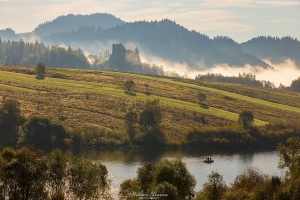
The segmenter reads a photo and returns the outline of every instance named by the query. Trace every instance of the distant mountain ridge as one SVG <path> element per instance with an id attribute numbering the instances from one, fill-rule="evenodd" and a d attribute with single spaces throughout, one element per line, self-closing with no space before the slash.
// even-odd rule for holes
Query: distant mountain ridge
<path id="1" fill-rule="evenodd" d="M 290 59 L 295 61 L 298 66 L 300 66 L 300 42 L 296 38 L 288 37 L 278 38 L 280 37 L 271 37 L 261 36 L 252 39 L 248 41 L 241 44 L 242 49 L 246 52 L 255 56 L 259 57 L 263 59 L 268 59 L 274 63 L 280 63 L 289 58 Z"/>
<path id="2" fill-rule="evenodd" d="M 198 32 L 189 30 L 168 19 L 165 19 L 161 21 L 154 21 L 150 22 L 142 21 L 122 24 L 108 29 L 96 29 L 93 27 L 80 27 L 77 31 L 56 33 L 43 39 L 47 43 L 56 44 L 54 43 L 70 45 L 73 42 L 77 42 L 87 44 L 93 44 L 96 40 L 105 43 L 108 41 L 116 41 L 123 44 L 130 43 L 134 43 L 140 47 L 144 47 L 150 51 L 151 55 L 172 61 L 181 63 L 185 62 L 194 68 L 205 68 L 220 64 L 227 64 L 230 66 L 243 66 L 247 64 L 255 66 L 261 66 L 265 68 L 270 67 L 269 65 L 260 59 L 252 55 L 245 53 L 239 45 L 227 37 L 218 37 L 212 40 L 207 36 Z M 231 51 L 227 51 L 227 47 L 231 47 Z M 232 42 L 227 44 L 229 40 Z"/>
<path id="3" fill-rule="evenodd" d="M 260 66 L 264 68 L 273 67 L 263 61 L 267 59 L 274 63 L 279 63 L 289 59 L 294 60 L 296 64 L 300 67 L 300 42 L 296 39 L 289 37 L 282 37 L 284 38 L 260 36 L 240 44 L 228 37 L 224 36 L 218 36 L 212 39 L 205 35 L 195 31 L 191 31 L 173 21 L 166 19 L 159 21 L 147 21 L 125 22 L 111 14 L 101 13 L 87 15 L 76 15 L 70 14 L 66 16 L 60 16 L 50 22 L 46 22 L 36 27 L 33 33 L 42 39 L 42 42 L 49 46 L 63 45 L 67 46 L 72 44 L 92 46 L 93 50 L 88 52 L 94 54 L 99 54 L 102 49 L 97 50 L 97 45 L 101 44 L 110 50 L 112 43 L 128 44 L 133 43 L 140 48 L 142 54 L 158 57 L 170 61 L 181 63 L 186 63 L 193 68 L 198 69 L 208 68 L 222 64 L 233 66 L 242 67 L 248 64 L 252 66 Z M 15 37 L 15 41 L 19 39 L 12 29 L 0 30 L 0 37 L 3 39 L 10 37 Z"/>
<path id="4" fill-rule="evenodd" d="M 17 40 L 19 39 L 17 35 L 16 36 L 15 31 L 10 28 L 7 28 L 3 30 L 0 30 L 0 38 L 3 40 Z"/>
<path id="5" fill-rule="evenodd" d="M 50 35 L 54 33 L 65 32 L 76 31 L 79 27 L 84 26 L 90 27 L 92 26 L 101 29 L 105 29 L 109 28 L 125 23 L 125 22 L 118 18 L 117 18 L 113 15 L 105 13 L 94 13 L 96 14 L 84 15 L 75 15 L 71 14 L 64 16 L 60 16 L 53 20 L 39 25 L 34 30 L 37 35 L 42 38 Z"/>

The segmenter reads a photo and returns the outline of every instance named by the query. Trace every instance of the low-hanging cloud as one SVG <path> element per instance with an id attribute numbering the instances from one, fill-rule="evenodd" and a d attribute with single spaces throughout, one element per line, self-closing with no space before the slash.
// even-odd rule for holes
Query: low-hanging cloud
<path id="1" fill-rule="evenodd" d="M 274 82 L 275 86 L 277 87 L 281 84 L 288 86 L 293 81 L 291 80 L 297 79 L 300 75 L 300 68 L 296 65 L 294 61 L 290 59 L 286 59 L 284 62 L 277 64 L 273 63 L 268 60 L 263 60 L 266 62 L 274 68 L 274 69 L 259 67 L 261 66 L 252 66 L 248 64 L 243 67 L 231 67 L 226 64 L 218 65 L 200 72 L 201 74 L 212 73 L 220 73 L 226 76 L 238 76 L 239 73 L 251 73 L 256 75 L 256 79 L 259 80 L 264 80 L 272 82 Z"/>
<path id="2" fill-rule="evenodd" d="M 263 60 L 275 69 L 268 68 L 264 68 L 260 66 L 252 66 L 248 64 L 242 67 L 234 66 L 230 66 L 227 64 L 219 64 L 212 67 L 208 68 L 199 62 L 199 66 L 200 70 L 199 69 L 195 69 L 191 67 L 186 63 L 181 63 L 169 61 L 153 56 L 146 55 L 142 54 L 141 57 L 144 62 L 154 63 L 158 65 L 162 65 L 165 71 L 170 71 L 175 72 L 184 77 L 194 79 L 196 75 L 200 74 L 215 73 L 221 74 L 225 76 L 238 76 L 240 72 L 241 74 L 246 73 L 251 73 L 256 75 L 256 80 L 264 80 L 269 81 L 274 83 L 277 88 L 281 84 L 288 86 L 290 85 L 292 81 L 300 77 L 300 66 L 297 66 L 295 62 L 291 59 L 287 59 L 283 62 L 278 64 L 273 63 L 268 60 Z"/>
<path id="3" fill-rule="evenodd" d="M 36 35 L 31 33 L 26 33 L 28 34 L 22 34 L 20 35 L 20 39 L 21 39 L 26 43 L 33 43 L 37 42 L 39 43 L 41 42 L 41 38 L 40 37 Z"/>

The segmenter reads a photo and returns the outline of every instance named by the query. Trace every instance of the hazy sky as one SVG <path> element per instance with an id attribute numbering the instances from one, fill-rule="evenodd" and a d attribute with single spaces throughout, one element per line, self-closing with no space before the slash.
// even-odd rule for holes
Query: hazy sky
<path id="1" fill-rule="evenodd" d="M 149 21 L 154 20 L 160 20 L 166 18 L 173 20 L 190 30 L 194 30 L 206 34 L 210 37 L 221 35 L 229 36 L 238 42 L 242 42 L 260 35 L 267 35 L 283 37 L 288 35 L 300 39 L 300 0 L 284 1 L 224 0 L 166 0 L 162 1 L 148 0 L 46 0 L 0 0 L 0 29 L 11 28 L 18 33 L 33 31 L 37 25 L 46 21 L 50 21 L 61 15 L 74 14 L 89 14 L 98 12 L 103 13 L 110 13 L 118 17 L 127 22 L 132 21 L 145 20 Z"/>

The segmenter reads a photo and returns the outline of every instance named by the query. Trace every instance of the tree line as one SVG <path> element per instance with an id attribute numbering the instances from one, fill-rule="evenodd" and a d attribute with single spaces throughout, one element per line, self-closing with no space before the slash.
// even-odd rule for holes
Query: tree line
<path id="1" fill-rule="evenodd" d="M 65 68 L 88 69 L 113 70 L 138 73 L 144 74 L 157 75 L 163 76 L 169 73 L 164 71 L 162 66 L 152 65 L 145 63 L 140 63 L 136 64 L 126 63 L 116 66 L 113 65 L 110 59 L 110 53 L 107 49 L 103 54 L 101 53 L 98 55 L 90 55 L 86 57 L 81 49 L 74 50 L 70 45 L 67 48 L 55 46 L 50 47 L 36 41 L 35 43 L 26 43 L 22 40 L 10 42 L 11 41 L 2 41 L 0 37 L 0 64 L 6 65 L 25 66 L 35 66 L 39 62 L 43 62 L 47 67 Z M 172 73 L 173 76 L 179 76 L 175 73 Z"/>
<path id="2" fill-rule="evenodd" d="M 279 89 L 288 90 L 286 91 L 300 92 L 300 77 L 296 78 L 298 79 L 293 80 L 291 84 L 289 85 L 291 86 L 285 86 L 281 84 L 280 83 Z"/>
<path id="3" fill-rule="evenodd" d="M 241 84 L 245 85 L 261 87 L 270 88 L 275 88 L 275 84 L 273 82 L 262 80 L 261 81 L 257 80 L 256 79 L 256 75 L 251 73 L 243 73 L 242 75 L 240 72 L 238 76 L 225 76 L 219 73 L 208 73 L 206 74 L 200 74 L 196 75 L 195 79 L 198 80 L 204 81 L 223 82 L 230 83 Z"/>
<path id="4" fill-rule="evenodd" d="M 240 72 L 238 76 L 225 76 L 219 73 L 208 73 L 206 74 L 200 74 L 196 75 L 195 79 L 198 80 L 204 81 L 221 82 L 232 83 L 245 85 L 261 87 L 270 88 L 275 88 L 275 86 L 274 82 L 272 82 L 264 80 L 256 80 L 256 75 L 251 73 L 245 73 L 241 74 Z M 296 92 L 300 92 L 300 77 L 291 82 L 290 86 L 285 86 L 281 84 L 280 84 L 278 88 L 284 90 Z"/>
<path id="5" fill-rule="evenodd" d="M 67 49 L 62 47 L 54 46 L 50 47 L 36 41 L 35 43 L 26 43 L 22 40 L 10 42 L 11 41 L 2 41 L 0 37 L 0 64 L 8 65 L 33 66 L 37 63 L 41 61 L 45 63 L 48 67 L 71 68 L 76 68 L 89 69 L 90 67 L 86 57 L 81 49 L 74 50 L 69 46 Z"/>

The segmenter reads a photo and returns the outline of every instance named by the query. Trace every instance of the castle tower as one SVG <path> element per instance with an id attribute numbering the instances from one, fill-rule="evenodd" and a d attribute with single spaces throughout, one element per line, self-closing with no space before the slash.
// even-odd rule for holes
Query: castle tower
<path id="1" fill-rule="evenodd" d="M 134 51 L 130 50 L 126 50 L 124 46 L 121 44 L 113 44 L 112 47 L 111 61 L 114 66 L 120 66 L 126 64 L 124 63 L 129 63 L 134 64 L 141 63 L 141 60 L 139 55 L 139 51 L 137 47 L 136 47 Z"/>
<path id="2" fill-rule="evenodd" d="M 122 44 L 113 44 L 112 46 L 112 50 L 111 59 L 113 66 L 117 66 L 121 65 L 125 63 L 126 55 L 126 50 Z"/>

